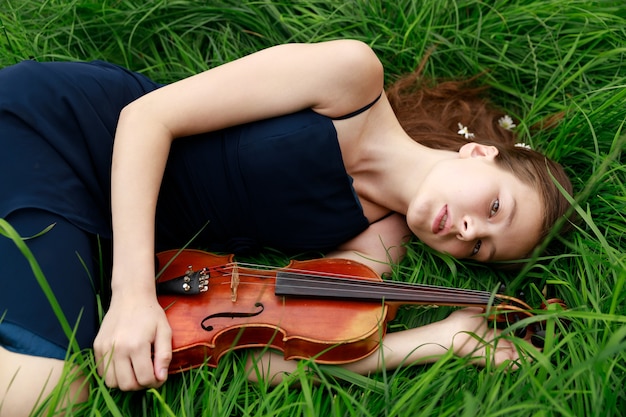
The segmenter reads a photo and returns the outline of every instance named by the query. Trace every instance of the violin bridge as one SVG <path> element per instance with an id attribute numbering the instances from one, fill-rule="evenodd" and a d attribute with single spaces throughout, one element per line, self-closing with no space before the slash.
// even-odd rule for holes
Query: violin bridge
<path id="1" fill-rule="evenodd" d="M 232 270 L 231 277 L 231 286 L 230 284 L 231 292 L 231 300 L 232 302 L 236 302 L 237 298 L 237 291 L 240 280 L 239 277 L 238 267 L 236 263 L 235 263 Z"/>

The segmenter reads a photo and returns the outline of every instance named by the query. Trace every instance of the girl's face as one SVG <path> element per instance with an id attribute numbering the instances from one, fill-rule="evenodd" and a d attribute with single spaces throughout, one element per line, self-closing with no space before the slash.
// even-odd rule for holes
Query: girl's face
<path id="1" fill-rule="evenodd" d="M 531 252 L 538 242 L 542 225 L 543 213 L 540 197 L 537 191 L 521 181 L 511 173 L 497 166 L 494 160 L 498 149 L 475 144 L 462 148 L 457 159 L 444 160 L 436 164 L 423 181 L 415 198 L 410 205 L 407 215 L 407 223 L 415 235 L 426 244 L 436 250 L 447 253 L 457 258 L 471 258 L 485 262 L 523 258 Z"/>

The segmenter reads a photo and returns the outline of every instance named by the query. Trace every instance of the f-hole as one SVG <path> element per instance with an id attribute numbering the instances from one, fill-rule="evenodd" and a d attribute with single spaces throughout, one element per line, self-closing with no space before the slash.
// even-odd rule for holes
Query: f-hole
<path id="1" fill-rule="evenodd" d="M 230 319 L 239 318 L 247 318 L 254 317 L 260 315 L 264 310 L 264 305 L 260 302 L 258 302 L 253 305 L 257 308 L 257 311 L 247 313 L 241 312 L 225 312 L 213 314 L 206 317 L 201 321 L 201 326 L 203 330 L 207 331 L 211 331 L 215 328 L 212 326 L 207 324 L 207 322 L 215 318 L 232 318 Z"/>

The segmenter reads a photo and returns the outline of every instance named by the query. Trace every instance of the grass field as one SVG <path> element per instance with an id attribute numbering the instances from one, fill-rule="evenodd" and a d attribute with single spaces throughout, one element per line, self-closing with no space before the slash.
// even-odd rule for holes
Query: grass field
<path id="1" fill-rule="evenodd" d="M 247 382 L 240 354 L 227 357 L 216 370 L 202 369 L 174 377 L 161 389 L 128 394 L 108 389 L 95 375 L 90 401 L 77 409 L 75 415 L 114 416 L 512 416 L 618 416 L 626 414 L 626 162 L 626 7 L 622 0 L 457 0 L 229 1 L 155 0 L 0 0 L 0 68 L 30 57 L 41 61 L 101 59 L 121 64 L 161 82 L 171 82 L 265 47 L 286 42 L 312 42 L 341 38 L 355 38 L 370 44 L 385 65 L 387 81 L 414 69 L 428 49 L 434 47 L 425 68 L 426 75 L 438 77 L 467 77 L 484 71 L 483 81 L 491 86 L 493 99 L 517 119 L 523 140 L 566 166 L 576 189 L 576 210 L 581 221 L 572 234 L 562 237 L 557 227 L 550 238 L 563 248 L 542 257 L 521 272 L 514 273 L 456 261 L 434 253 L 416 241 L 410 244 L 408 257 L 395 270 L 392 279 L 491 291 L 502 281 L 513 296 L 523 290 L 532 306 L 541 304 L 543 286 L 567 303 L 569 310 L 547 312 L 548 332 L 545 348 L 516 372 L 471 367 L 465 359 L 448 356 L 433 365 L 416 366 L 363 378 L 331 367 L 319 367 L 317 372 L 298 372 L 275 388 Z M 450 308 L 411 308 L 403 308 L 390 330 L 419 325 L 448 315 Z M 547 130 L 534 128 L 555 113 L 564 115 L 558 124 Z M 90 352 L 82 353 L 84 372 L 95 373 Z M 267 263 L 283 260 L 269 253 Z"/>

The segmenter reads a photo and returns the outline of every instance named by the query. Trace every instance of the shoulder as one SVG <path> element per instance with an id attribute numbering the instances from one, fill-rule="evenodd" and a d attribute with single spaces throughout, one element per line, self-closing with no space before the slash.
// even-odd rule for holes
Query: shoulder
<path id="1" fill-rule="evenodd" d="M 380 60 L 372 48 L 364 42 L 351 39 L 341 39 L 314 43 L 292 43 L 277 45 L 243 58 L 257 61 L 254 67 L 263 68 L 265 63 L 271 68 L 275 84 L 285 83 L 290 85 L 289 93 L 292 100 L 300 96 L 305 100 L 299 106 L 309 107 L 321 114 L 331 117 L 343 116 L 373 101 L 384 90 L 384 69 Z M 281 98 L 283 102 L 288 100 Z"/>
<path id="2" fill-rule="evenodd" d="M 378 83 L 383 75 L 383 67 L 381 62 L 372 48 L 364 42 L 355 40 L 345 40 L 330 41 L 311 45 L 327 50 L 329 54 L 333 56 L 333 62 L 337 65 L 336 69 L 343 69 L 351 75 L 350 79 L 366 80 L 370 80 Z"/>
<path id="3" fill-rule="evenodd" d="M 332 81 L 333 88 L 326 90 L 326 94 L 314 108 L 318 112 L 333 117 L 340 117 L 371 102 L 380 95 L 384 88 L 384 68 L 378 57 L 371 47 L 363 42 L 355 40 L 337 40 L 312 45 L 323 51 L 318 59 L 317 65 L 324 64 L 331 68 L 332 73 L 325 76 Z"/>
<path id="4" fill-rule="evenodd" d="M 342 39 L 315 43 L 290 43 L 278 45 L 257 53 L 268 53 L 272 51 L 273 56 L 280 55 L 297 56 L 315 67 L 323 63 L 326 67 L 331 69 L 334 74 L 343 73 L 351 75 L 350 79 L 356 79 L 360 80 L 364 77 L 378 81 L 383 74 L 383 65 L 372 48 L 364 42 L 350 39 Z"/>

